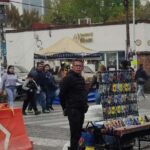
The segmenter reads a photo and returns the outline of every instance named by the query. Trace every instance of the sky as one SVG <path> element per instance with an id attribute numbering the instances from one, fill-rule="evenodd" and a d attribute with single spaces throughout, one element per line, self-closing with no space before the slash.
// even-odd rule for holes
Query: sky
<path id="1" fill-rule="evenodd" d="M 141 2 L 144 6 L 145 5 L 147 1 L 150 1 L 150 0 L 145 0 L 141 0 Z M 137 0 L 135 0 L 135 1 L 136 1 Z"/>

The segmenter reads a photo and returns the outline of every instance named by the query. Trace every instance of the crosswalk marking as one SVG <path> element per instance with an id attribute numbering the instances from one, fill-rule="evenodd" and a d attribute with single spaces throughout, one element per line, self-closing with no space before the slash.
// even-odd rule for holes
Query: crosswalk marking
<path id="1" fill-rule="evenodd" d="M 64 118 L 57 118 L 51 119 L 53 118 L 47 120 L 43 119 L 45 120 L 39 120 L 35 121 L 37 120 L 34 121 L 30 121 L 25 123 L 26 125 L 33 124 L 38 124 L 36 123 L 41 124 L 45 123 L 43 124 L 48 123 L 50 124 L 55 122 L 54 121 L 57 123 L 57 122 L 66 121 L 68 120 Z"/>
<path id="2" fill-rule="evenodd" d="M 61 116 L 55 117 L 48 116 L 51 118 L 47 118 L 41 119 L 43 118 L 37 118 L 37 120 L 29 121 L 26 120 L 25 125 L 28 125 L 35 124 L 33 125 L 37 124 L 41 126 L 45 126 L 49 127 L 56 126 L 63 127 L 61 126 L 67 125 L 69 129 L 68 123 L 69 125 L 67 117 L 62 117 L 64 116 L 59 117 Z M 99 120 L 99 117 L 95 117 L 93 118 L 89 117 L 85 117 L 85 123 L 89 122 L 87 121 L 92 121 Z"/>
<path id="3" fill-rule="evenodd" d="M 30 118 L 30 120 L 27 119 L 27 117 L 25 117 L 25 125 L 30 125 L 35 124 L 33 125 L 37 124 L 41 126 L 48 126 L 46 127 L 59 126 L 61 128 L 69 128 L 69 125 L 67 117 L 65 117 L 61 114 L 63 113 L 57 112 L 53 112 L 51 115 L 51 113 L 47 115 L 48 114 L 44 115 L 47 117 L 43 117 L 39 115 L 38 117 L 35 116 L 29 116 Z M 98 122 L 99 118 L 100 117 L 94 117 L 92 118 L 87 116 L 85 117 L 85 121 L 84 125 L 85 124 L 89 121 L 95 121 L 97 120 Z M 146 113 L 149 111 L 145 109 L 140 109 L 139 111 L 140 115 L 144 115 L 145 114 L 149 116 L 150 116 L 150 113 Z M 31 117 L 34 119 L 32 121 Z"/>
<path id="4" fill-rule="evenodd" d="M 55 111 L 51 113 L 47 114 L 42 114 L 38 116 L 32 115 L 26 116 L 24 117 L 25 123 L 25 124 L 30 126 L 31 125 L 37 125 L 44 128 L 45 127 L 49 127 L 51 128 L 56 127 L 61 129 L 65 129 L 68 133 L 69 131 L 69 125 L 68 118 L 63 116 L 61 110 L 57 111 Z M 30 138 L 34 145 L 41 146 L 52 147 L 53 149 L 60 147 L 61 150 L 64 146 L 68 141 L 69 140 L 65 140 L 58 137 L 58 139 L 53 138 L 37 137 L 32 137 L 32 135 L 29 136 L 31 136 Z M 92 121 L 99 120 L 99 117 L 91 117 L 89 113 L 89 116 L 86 116 L 85 118 L 84 127 L 85 127 L 88 121 Z M 150 113 L 148 109 L 139 109 L 140 116 L 146 114 L 149 118 L 150 114 Z M 68 137 L 65 139 L 69 139 L 69 134 Z"/>
<path id="5" fill-rule="evenodd" d="M 68 143 L 68 140 L 64 140 L 56 139 L 47 138 L 33 137 L 29 137 L 32 142 L 33 140 L 33 144 L 41 146 L 57 147 L 63 147 L 64 146 L 67 141 Z"/>
<path id="6" fill-rule="evenodd" d="M 63 121 L 61 122 L 54 122 L 41 125 L 44 126 L 50 127 L 53 126 L 57 126 L 62 127 L 59 125 L 64 125 L 68 124 L 68 121 Z"/>

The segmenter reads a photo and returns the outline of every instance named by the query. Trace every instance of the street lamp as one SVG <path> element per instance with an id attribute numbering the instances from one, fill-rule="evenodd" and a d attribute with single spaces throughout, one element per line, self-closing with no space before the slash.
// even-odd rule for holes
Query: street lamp
<path id="1" fill-rule="evenodd" d="M 130 47 L 130 40 L 129 27 L 129 16 L 128 12 L 129 8 L 129 1 L 127 0 L 123 0 L 124 5 L 125 9 L 126 19 L 126 60 L 128 60 L 128 55 Z"/>

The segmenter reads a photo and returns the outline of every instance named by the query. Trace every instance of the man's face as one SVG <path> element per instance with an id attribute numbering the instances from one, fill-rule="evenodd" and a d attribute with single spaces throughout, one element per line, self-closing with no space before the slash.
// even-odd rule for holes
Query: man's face
<path id="1" fill-rule="evenodd" d="M 81 73 L 83 69 L 83 63 L 79 61 L 74 61 L 73 63 L 72 70 L 77 73 L 80 74 L 81 74 Z"/>
<path id="2" fill-rule="evenodd" d="M 40 64 L 37 66 L 37 70 L 42 71 L 43 70 L 43 66 L 44 65 Z"/>

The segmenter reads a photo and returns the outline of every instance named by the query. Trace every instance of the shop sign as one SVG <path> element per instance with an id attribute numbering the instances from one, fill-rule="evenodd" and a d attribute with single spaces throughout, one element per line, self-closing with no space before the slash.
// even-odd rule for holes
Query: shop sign
<path id="1" fill-rule="evenodd" d="M 76 33 L 73 37 L 73 39 L 80 42 L 81 43 L 89 43 L 93 42 L 93 33 L 91 32 L 87 33 Z"/>
<path id="2" fill-rule="evenodd" d="M 93 53 L 95 54 L 90 54 L 85 56 L 85 58 L 90 58 L 91 59 L 92 58 L 94 60 L 104 61 L 104 53 Z"/>

